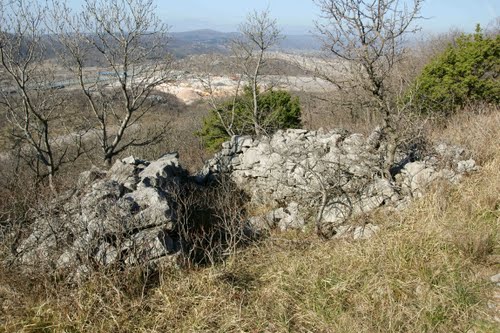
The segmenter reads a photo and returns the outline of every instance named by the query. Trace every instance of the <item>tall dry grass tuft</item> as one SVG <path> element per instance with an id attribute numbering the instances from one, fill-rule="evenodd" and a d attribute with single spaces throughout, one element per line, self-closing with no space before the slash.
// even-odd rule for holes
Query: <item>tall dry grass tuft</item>
<path id="1" fill-rule="evenodd" d="M 475 159 L 481 164 L 485 163 L 493 159 L 500 149 L 500 137 L 497 132 L 500 127 L 500 106 L 488 104 L 476 104 L 467 107 L 463 110 L 443 121 L 440 125 L 433 128 L 432 134 L 433 140 L 446 140 L 467 148 L 473 153 Z"/>

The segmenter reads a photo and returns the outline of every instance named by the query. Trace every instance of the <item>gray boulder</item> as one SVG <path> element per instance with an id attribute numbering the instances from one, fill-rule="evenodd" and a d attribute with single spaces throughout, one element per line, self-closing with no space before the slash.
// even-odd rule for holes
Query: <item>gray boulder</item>
<path id="1" fill-rule="evenodd" d="M 175 254 L 180 248 L 177 237 L 172 237 L 175 226 L 175 216 L 170 189 L 170 184 L 177 184 L 186 173 L 179 165 L 177 154 L 168 154 L 153 162 L 142 161 L 131 156 L 122 160 L 118 160 L 108 171 L 93 169 L 81 174 L 76 191 L 66 197 L 66 203 L 58 202 L 34 222 L 30 235 L 19 244 L 13 257 L 25 267 L 39 268 L 66 268 L 82 274 L 89 271 L 92 266 L 103 266 L 115 264 L 128 265 L 148 263 Z"/>

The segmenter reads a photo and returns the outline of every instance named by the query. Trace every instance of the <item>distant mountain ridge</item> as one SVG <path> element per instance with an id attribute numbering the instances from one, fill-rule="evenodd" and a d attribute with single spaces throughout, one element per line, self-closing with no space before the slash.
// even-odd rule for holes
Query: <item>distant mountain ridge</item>
<path id="1" fill-rule="evenodd" d="M 236 37 L 240 34 L 237 32 L 222 32 L 211 29 L 200 29 L 198 30 L 194 30 L 179 32 L 172 32 L 171 34 L 174 39 L 184 40 L 186 41 L 190 40 L 193 41 L 197 41 L 215 39 L 220 39 L 222 40 Z"/>
<path id="2" fill-rule="evenodd" d="M 181 58 L 191 55 L 196 55 L 212 53 L 228 53 L 230 50 L 230 42 L 241 34 L 237 32 L 223 32 L 207 29 L 196 30 L 170 33 L 170 38 L 164 42 L 159 52 L 165 54 L 170 53 L 176 57 Z M 286 51 L 299 51 L 303 52 L 310 51 L 318 51 L 321 47 L 320 41 L 313 35 L 285 35 L 281 42 L 273 51 L 283 50 Z M 57 59 L 57 53 L 62 51 L 63 47 L 55 36 L 46 35 L 41 38 L 44 59 Z M 106 63 L 101 55 L 97 51 L 92 54 L 87 56 L 88 66 L 99 66 Z M 147 48 L 149 39 L 147 37 L 139 42 Z M 13 38 L 13 35 L 8 38 Z"/>
<path id="3" fill-rule="evenodd" d="M 228 52 L 231 40 L 238 37 L 241 34 L 237 32 L 224 32 L 208 29 L 195 30 L 180 32 L 172 32 L 168 47 L 172 53 L 179 57 L 195 54 L 212 53 L 212 52 L 223 53 Z M 302 51 L 318 51 L 321 47 L 321 43 L 317 37 L 313 35 L 304 34 L 302 35 L 285 35 L 283 40 L 276 49 L 291 51 L 293 50 Z"/>

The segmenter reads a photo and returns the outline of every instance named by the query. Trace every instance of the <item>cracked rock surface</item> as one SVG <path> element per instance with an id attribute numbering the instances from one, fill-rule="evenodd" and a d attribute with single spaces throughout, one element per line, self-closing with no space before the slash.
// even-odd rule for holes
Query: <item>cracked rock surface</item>
<path id="1" fill-rule="evenodd" d="M 361 134 L 352 134 L 342 129 L 310 131 L 300 129 L 278 130 L 273 136 L 257 139 L 247 136 L 234 136 L 230 141 L 223 144 L 223 148 L 214 158 L 210 160 L 197 177 L 200 182 L 221 172 L 230 172 L 233 180 L 250 195 L 252 202 L 258 206 L 275 207 L 264 215 L 252 217 L 252 222 L 257 228 L 302 229 L 308 220 L 317 219 L 319 210 L 321 223 L 328 225 L 334 235 L 344 235 L 348 229 L 355 238 L 367 238 L 366 234 L 372 234 L 379 229 L 369 227 L 367 232 L 344 226 L 352 217 L 370 212 L 382 206 L 405 207 L 412 198 L 421 196 L 429 185 L 439 180 L 455 183 L 465 174 L 475 171 L 477 167 L 475 161 L 467 158 L 467 154 L 462 148 L 442 143 L 432 148 L 430 152 L 416 160 L 414 152 L 398 151 L 399 159 L 393 173 L 393 178 L 388 180 L 383 175 L 384 160 L 380 151 L 381 141 L 380 129 L 376 129 L 370 136 L 365 137 Z"/>
<path id="2" fill-rule="evenodd" d="M 148 262 L 174 254 L 179 250 L 179 245 L 174 233 L 175 214 L 172 208 L 173 202 L 167 190 L 168 184 L 178 182 L 185 172 L 179 165 L 177 154 L 168 154 L 153 162 L 144 161 L 131 157 L 117 161 L 108 172 L 95 169 L 82 173 L 79 179 L 77 189 L 66 199 L 55 202 L 34 224 L 30 234 L 16 249 L 16 258 L 27 267 L 47 266 L 55 268 L 66 268 L 83 273 L 90 269 L 92 265 L 108 265 L 116 263 L 135 264 Z"/>

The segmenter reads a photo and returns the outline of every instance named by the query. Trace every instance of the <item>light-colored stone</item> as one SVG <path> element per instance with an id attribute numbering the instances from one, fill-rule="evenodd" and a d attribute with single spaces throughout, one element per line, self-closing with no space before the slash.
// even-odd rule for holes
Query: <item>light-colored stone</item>
<path id="1" fill-rule="evenodd" d="M 335 233 L 334 237 L 337 238 L 346 238 L 352 235 L 351 234 L 351 233 L 354 227 L 349 225 L 342 225 L 335 229 Z"/>
<path id="2" fill-rule="evenodd" d="M 368 213 L 382 206 L 389 206 L 400 208 L 407 206 L 410 198 L 421 196 L 430 184 L 440 179 L 455 183 L 459 181 L 463 174 L 474 170 L 475 164 L 472 160 L 465 160 L 466 153 L 462 148 L 445 144 L 438 145 L 432 155 L 423 156 L 421 160 L 408 163 L 411 152 L 398 151 L 396 155 L 401 163 L 406 163 L 395 177 L 396 181 L 391 181 L 381 178 L 382 170 L 381 152 L 376 150 L 384 148 L 382 128 L 376 128 L 368 138 L 360 134 L 351 134 L 344 130 L 336 129 L 331 131 L 279 130 L 273 136 L 254 141 L 246 137 L 234 137 L 215 158 L 207 163 L 209 175 L 224 171 L 232 172 L 232 177 L 236 184 L 248 192 L 253 202 L 279 202 L 284 208 L 291 202 L 297 202 L 306 207 L 303 211 L 319 210 L 321 194 L 324 186 L 333 194 L 329 195 L 329 202 L 323 215 L 324 222 L 334 225 L 342 224 L 355 215 Z M 286 228 L 285 218 L 281 217 L 284 223 L 273 222 L 276 227 Z M 270 213 L 276 216 L 282 213 L 279 209 Z M 233 149 L 239 145 L 244 145 L 246 149 Z M 451 163 L 452 168 L 442 168 Z M 305 217 L 301 211 L 298 216 Z M 339 189 L 336 184 L 343 184 Z M 222 163 L 216 161 L 227 161 Z"/>
<path id="3" fill-rule="evenodd" d="M 82 174 L 79 183 L 80 187 L 66 198 L 63 204 L 56 202 L 58 213 L 50 218 L 40 218 L 34 223 L 32 232 L 17 248 L 17 260 L 27 267 L 68 269 L 73 271 L 75 277 L 83 277 L 95 263 L 104 266 L 117 263 L 120 258 L 120 264 L 131 264 L 146 263 L 172 254 L 180 248 L 177 241 L 170 237 L 170 232 L 175 229 L 175 212 L 171 209 L 170 194 L 168 185 L 186 172 L 180 166 L 176 154 L 169 154 L 151 163 L 131 157 L 117 161 L 107 173 L 95 169 Z"/>
<path id="4" fill-rule="evenodd" d="M 354 240 L 365 240 L 371 238 L 377 233 L 378 233 L 380 229 L 381 228 L 377 226 L 372 224 L 368 224 L 364 226 L 360 226 L 355 228 L 353 236 Z"/>
<path id="5" fill-rule="evenodd" d="M 462 174 L 463 173 L 469 173 L 477 170 L 477 168 L 475 160 L 471 159 L 463 161 L 459 161 L 457 164 L 457 172 Z"/>
<path id="6" fill-rule="evenodd" d="M 403 186 L 413 196 L 418 197 L 422 196 L 425 190 L 430 183 L 436 178 L 435 176 L 436 170 L 431 167 L 427 167 L 426 163 L 420 162 L 413 162 L 407 164 L 404 168 L 401 173 L 404 177 Z"/>
<path id="7" fill-rule="evenodd" d="M 242 163 L 248 166 L 251 166 L 260 162 L 261 158 L 261 156 L 260 151 L 256 148 L 249 148 L 245 153 L 240 159 Z"/>
<path id="8" fill-rule="evenodd" d="M 168 181 L 173 179 L 175 177 L 181 175 L 183 171 L 180 167 L 177 153 L 173 153 L 169 154 L 165 154 L 159 159 L 150 163 L 139 175 L 141 181 L 141 185 L 146 186 L 151 186 L 162 187 L 166 185 Z"/>
<path id="9" fill-rule="evenodd" d="M 490 281 L 493 283 L 495 283 L 499 288 L 500 286 L 500 273 L 495 275 L 494 275 L 490 277 Z"/>
<path id="10" fill-rule="evenodd" d="M 429 185 L 438 180 L 456 183 L 465 175 L 478 169 L 473 159 L 467 159 L 468 153 L 460 147 L 443 144 L 436 147 L 433 153 L 413 162 L 410 152 L 398 151 L 396 155 L 401 170 L 390 180 L 383 178 L 383 137 L 379 128 L 368 137 L 338 129 L 329 132 L 292 129 L 277 131 L 273 136 L 254 139 L 248 136 L 235 136 L 222 145 L 223 149 L 213 157 L 195 177 L 187 177 L 186 171 L 180 166 L 177 154 L 167 154 L 152 162 L 144 161 L 131 156 L 116 162 L 108 172 L 96 169 L 81 174 L 77 189 L 62 196 L 53 205 L 57 214 L 42 216 L 33 224 L 29 234 L 17 248 L 17 260 L 25 265 L 67 268 L 74 266 L 75 276 L 83 275 L 90 270 L 91 263 L 132 265 L 148 263 L 172 256 L 180 249 L 180 236 L 176 234 L 176 185 L 196 181 L 202 186 L 217 178 L 222 173 L 229 173 L 233 182 L 249 196 L 251 202 L 260 207 L 278 207 L 245 220 L 255 231 L 275 228 L 281 230 L 306 230 L 306 223 L 313 223 L 323 207 L 322 221 L 326 233 L 338 238 L 369 239 L 381 229 L 373 224 L 362 226 L 350 225 L 352 217 L 363 216 L 383 207 L 398 209 L 408 207 L 413 197 L 421 196 Z"/>
<path id="11" fill-rule="evenodd" d="M 119 160 L 115 162 L 115 163 L 109 171 L 108 173 L 109 179 L 123 185 L 133 191 L 133 185 L 136 184 L 139 178 L 138 175 L 139 171 L 133 163 L 127 163 Z M 127 186 L 124 185 L 127 184 Z"/>

